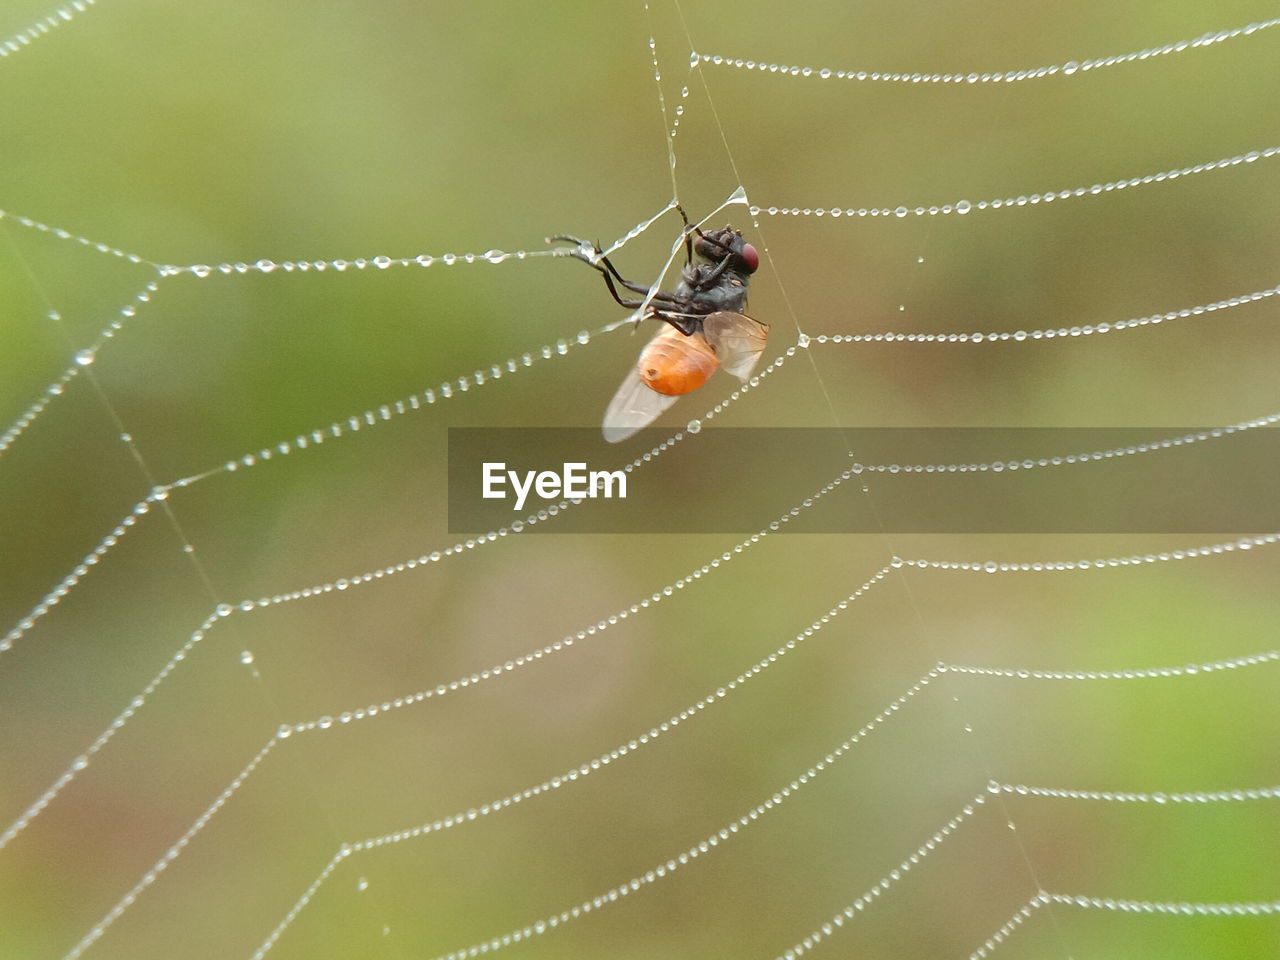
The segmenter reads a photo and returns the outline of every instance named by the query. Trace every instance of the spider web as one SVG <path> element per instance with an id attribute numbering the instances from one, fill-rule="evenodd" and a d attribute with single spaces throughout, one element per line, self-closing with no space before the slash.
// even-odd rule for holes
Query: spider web
<path id="1" fill-rule="evenodd" d="M 5 956 L 272 957 L 547 955 L 1273 956 L 1278 942 L 1275 577 L 1280 551 L 1272 531 L 1066 536 L 791 535 L 786 525 L 812 509 L 875 510 L 878 490 L 923 470 L 1040 470 L 1018 450 L 982 463 L 877 463 L 848 448 L 849 466 L 812 489 L 799 486 L 740 536 L 553 535 L 564 501 L 461 538 L 446 525 L 447 427 L 593 425 L 637 349 L 594 275 L 542 244 L 546 234 L 598 235 L 628 277 L 671 276 L 682 249 L 671 196 L 714 227 L 727 218 L 763 251 L 751 312 L 773 324 L 772 344 L 752 383 L 713 382 L 665 416 L 669 441 L 600 450 L 638 478 L 715 426 L 1142 426 L 1152 431 L 1141 449 L 1060 450 L 1062 484 L 1090 484 L 1093 464 L 1222 448 L 1274 423 L 1275 252 L 1274 20 L 1244 3 L 1195 12 L 1155 6 L 1035 13 L 990 4 L 973 10 L 666 4 L 564 13 L 225 5 L 215 13 L 88 3 L 14 13 L 0 66 L 10 90 L 4 206 L 4 592 L 0 862 Z M 747 477 L 686 477 L 732 494 Z"/>

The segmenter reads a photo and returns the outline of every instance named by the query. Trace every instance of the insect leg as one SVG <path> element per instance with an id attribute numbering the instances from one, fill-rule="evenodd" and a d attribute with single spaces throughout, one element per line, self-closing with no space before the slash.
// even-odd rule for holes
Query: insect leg
<path id="1" fill-rule="evenodd" d="M 612 296 L 619 305 L 634 310 L 643 307 L 646 302 L 661 304 L 673 304 L 679 306 L 685 306 L 687 301 L 671 294 L 660 291 L 655 292 L 652 296 L 648 296 L 650 288 L 636 284 L 631 284 L 624 280 L 618 278 L 628 289 L 638 293 L 642 293 L 647 296 L 641 299 L 625 298 L 620 295 L 609 272 L 597 267 L 600 271 Z"/>
<path id="2" fill-rule="evenodd" d="M 576 244 L 580 249 L 570 251 L 569 255 L 586 263 L 603 274 L 612 291 L 613 287 L 610 276 L 629 291 L 649 295 L 651 286 L 627 280 L 619 272 L 609 259 L 597 246 L 570 236 L 565 235 L 548 238 L 548 242 L 557 241 L 567 241 Z M 676 297 L 659 292 L 652 298 L 670 302 L 678 302 Z M 595 257 L 590 256 L 581 248 L 589 248 L 594 251 Z"/>
<path id="3" fill-rule="evenodd" d="M 684 306 L 688 303 L 684 298 L 662 291 L 655 291 L 650 295 L 651 287 L 627 281 L 618 275 L 610 263 L 610 272 L 601 271 L 607 285 L 615 300 L 622 305 L 632 309 L 639 308 L 645 301 L 620 298 L 614 284 L 614 278 L 627 289 L 633 292 L 643 294 L 648 301 L 663 304 L 673 304 L 679 306 Z"/>
<path id="4" fill-rule="evenodd" d="M 722 261 L 713 269 L 708 273 L 699 277 L 695 285 L 699 289 L 707 289 L 713 286 L 726 269 L 732 256 L 732 253 L 726 255 Z"/>
<path id="5" fill-rule="evenodd" d="M 597 246 L 567 235 L 548 238 L 548 242 L 565 241 L 576 244 L 580 248 L 570 251 L 569 255 L 584 262 L 601 273 L 612 296 L 619 304 L 630 309 L 636 309 L 642 306 L 645 301 L 621 297 L 615 285 L 615 280 L 629 291 L 642 294 L 651 302 L 668 303 L 682 306 L 688 303 L 685 299 L 663 291 L 651 292 L 651 286 L 626 280 Z M 593 249 L 598 260 L 585 253 L 583 248 Z"/>
<path id="6" fill-rule="evenodd" d="M 700 314 L 686 313 L 659 309 L 653 312 L 652 316 L 669 324 L 685 336 L 690 336 L 699 329 L 704 315 Z"/>
<path id="7" fill-rule="evenodd" d="M 701 230 L 691 224 L 682 205 L 677 200 L 676 207 L 681 216 L 684 223 L 684 228 L 683 233 L 686 250 L 686 263 L 691 264 L 693 260 L 693 250 L 692 233 L 697 232 L 701 237 Z"/>

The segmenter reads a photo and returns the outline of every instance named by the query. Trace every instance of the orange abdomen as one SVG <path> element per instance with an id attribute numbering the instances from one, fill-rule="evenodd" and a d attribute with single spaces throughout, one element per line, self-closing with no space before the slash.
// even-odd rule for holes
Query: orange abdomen
<path id="1" fill-rule="evenodd" d="M 649 387 L 658 393 L 670 396 L 683 395 L 702 386 L 718 367 L 719 363 L 714 351 L 698 331 L 687 337 L 669 324 L 648 345 L 641 354 L 637 368 L 640 379 Z"/>

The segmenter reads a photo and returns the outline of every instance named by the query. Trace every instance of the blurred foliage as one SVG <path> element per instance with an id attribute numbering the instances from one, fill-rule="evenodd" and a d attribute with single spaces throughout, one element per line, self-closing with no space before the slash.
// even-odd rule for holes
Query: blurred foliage
<path id="1" fill-rule="evenodd" d="M 545 236 L 569 232 L 608 243 L 662 209 L 673 193 L 664 133 L 683 107 L 674 143 L 680 200 L 701 217 L 741 184 L 758 207 L 897 207 L 1002 198 L 1139 176 L 1275 146 L 1280 31 L 1073 76 L 991 85 L 870 84 L 689 65 L 689 49 L 775 63 L 890 71 L 1003 71 L 1128 52 L 1262 19 L 1275 11 L 1243 0 L 1082 5 L 708 2 L 481 4 L 235 2 L 199 6 L 106 0 L 2 61 L 0 408 L 10 424 L 155 275 L 150 269 L 16 223 L 19 214 L 169 265 L 545 250 Z M 897 556 L 963 560 L 1068 560 L 1169 550 L 1214 540 L 1171 536 L 770 536 L 633 618 L 607 619 L 722 555 L 740 536 L 556 536 L 550 527 L 347 590 L 231 617 L 215 626 L 85 771 L 0 856 L 0 955 L 62 957 L 202 813 L 279 726 L 387 701 L 490 668 L 603 622 L 608 629 L 509 675 L 388 715 L 285 741 L 89 953 L 93 957 L 249 957 L 343 843 L 390 833 L 523 790 L 632 740 L 769 656 Z M 0 461 L 4 623 L 15 624 L 157 484 L 192 475 L 590 330 L 591 343 L 415 413 L 173 492 L 1 660 L 0 822 L 9 823 L 111 723 L 217 605 L 332 583 L 447 547 L 445 439 L 448 426 L 594 426 L 642 340 L 598 329 L 621 316 L 594 275 L 572 259 L 530 258 L 494 263 L 169 277 Z M 1124 669 L 1216 660 L 1274 647 L 1276 549 L 1182 562 L 1038 576 L 895 571 L 752 682 L 625 760 L 501 814 L 343 862 L 273 949 L 272 957 L 433 956 L 519 928 L 653 869 L 773 795 L 901 695 L 939 660 L 1030 669 Z M 994 780 L 1094 790 L 1212 790 L 1277 783 L 1275 665 L 1186 679 L 1062 684 L 952 677 L 936 681 L 812 784 L 706 857 L 607 909 L 511 950 L 512 956 L 776 956 L 862 894 Z M 1280 159 L 1129 190 L 960 217 L 794 218 L 721 211 L 765 252 L 750 310 L 774 326 L 769 360 L 806 334 L 1003 331 L 1126 320 L 1276 286 Z M 1029 343 L 828 345 L 799 354 L 718 420 L 732 426 L 1211 426 L 1275 411 L 1275 299 L 1138 330 Z M 1274 900 L 1280 887 L 1275 804 L 1141 806 L 1013 798 L 980 812 L 822 949 L 865 956 L 968 956 L 1040 888 L 1074 894 L 1156 900 Z M 1025 923 L 998 955 L 1261 958 L 1280 952 L 1276 919 L 1115 915 L 1055 908 Z M 615 257 L 625 275 L 649 282 L 679 235 L 671 213 Z M 723 375 L 661 421 L 675 427 L 727 397 L 735 384 Z M 50 11 L 10 3 L 0 35 Z M 731 495 L 752 477 L 683 475 Z M 600 444 L 601 467 L 639 454 Z M 798 488 L 760 526 L 812 493 Z"/>

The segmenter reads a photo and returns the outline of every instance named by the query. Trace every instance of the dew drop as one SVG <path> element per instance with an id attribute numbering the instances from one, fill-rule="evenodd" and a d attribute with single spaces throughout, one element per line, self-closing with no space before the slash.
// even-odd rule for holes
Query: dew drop
<path id="1" fill-rule="evenodd" d="M 89 366 L 95 361 L 95 350 L 87 348 L 76 352 L 74 356 L 75 363 L 80 366 Z"/>

